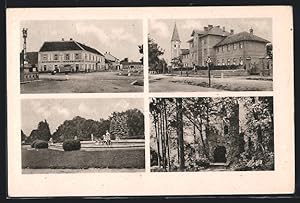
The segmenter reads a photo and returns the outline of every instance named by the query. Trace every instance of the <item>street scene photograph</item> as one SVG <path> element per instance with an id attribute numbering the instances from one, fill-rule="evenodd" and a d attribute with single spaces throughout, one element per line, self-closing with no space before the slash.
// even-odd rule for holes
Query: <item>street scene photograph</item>
<path id="1" fill-rule="evenodd" d="M 22 21 L 20 27 L 20 83 L 21 93 L 111 93 L 134 92 L 143 92 L 144 80 L 143 71 L 143 51 L 142 20 L 78 20 L 74 21 L 66 20 L 40 20 L 38 21 Z"/>
<path id="2" fill-rule="evenodd" d="M 153 19 L 149 21 L 148 49 L 149 65 L 149 92 L 195 92 L 218 91 L 273 91 L 273 62 L 272 29 L 272 19 L 268 18 L 235 18 L 233 19 Z"/>
<path id="3" fill-rule="evenodd" d="M 171 172 L 224 171 L 274 171 L 274 132 L 273 97 L 191 97 L 183 98 L 178 97 L 174 98 L 151 98 L 150 103 L 150 150 L 151 172 Z"/>
<path id="4" fill-rule="evenodd" d="M 126 99 L 122 98 L 112 99 L 87 99 L 24 99 L 21 103 L 21 126 L 20 135 L 21 143 L 22 173 L 27 174 L 68 173 L 111 172 L 145 172 L 145 146 L 144 123 L 144 106 L 143 99 L 135 98 Z"/>

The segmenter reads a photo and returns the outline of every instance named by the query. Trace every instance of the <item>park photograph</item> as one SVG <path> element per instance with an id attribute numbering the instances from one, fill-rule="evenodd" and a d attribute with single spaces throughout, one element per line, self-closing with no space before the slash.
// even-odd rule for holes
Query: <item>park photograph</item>
<path id="1" fill-rule="evenodd" d="M 200 92 L 223 91 L 273 91 L 273 56 L 272 33 L 272 19 L 268 18 L 237 18 L 223 19 L 151 19 L 149 23 L 148 46 L 149 54 L 148 58 L 149 66 L 149 92 Z"/>
<path id="2" fill-rule="evenodd" d="M 21 103 L 21 128 L 20 133 L 21 145 L 22 173 L 27 174 L 75 173 L 120 172 L 145 172 L 145 146 L 144 123 L 144 106 L 143 99 L 139 98 L 121 98 L 113 99 L 103 98 L 101 99 L 89 98 L 83 99 L 24 99 Z"/>
<path id="3" fill-rule="evenodd" d="M 186 97 L 184 98 L 176 97 L 174 98 L 152 98 L 150 101 L 151 125 L 150 136 L 151 172 L 197 172 L 220 171 L 274 171 L 274 132 L 273 97 Z"/>
<path id="4" fill-rule="evenodd" d="M 144 81 L 143 58 L 143 33 L 141 20 L 124 20 L 36 20 L 22 21 L 19 28 L 20 44 L 20 56 L 15 57 L 20 60 L 20 66 L 15 68 L 20 68 L 20 85 L 21 93 L 25 94 L 46 93 L 112 93 L 135 92 L 143 92 Z"/>

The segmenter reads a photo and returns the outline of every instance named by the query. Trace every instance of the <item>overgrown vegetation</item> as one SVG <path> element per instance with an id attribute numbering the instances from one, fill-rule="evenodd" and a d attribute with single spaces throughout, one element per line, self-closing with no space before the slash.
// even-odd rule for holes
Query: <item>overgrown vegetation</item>
<path id="1" fill-rule="evenodd" d="M 208 98 L 202 97 L 200 98 L 153 98 L 150 105 L 152 123 L 151 164 L 155 171 L 197 171 L 206 169 L 213 163 L 224 159 L 224 166 L 231 170 L 274 170 L 274 164 L 273 105 L 273 97 L 246 97 L 240 98 L 236 97 L 214 98 Z M 222 152 L 216 150 L 218 146 L 224 149 Z"/>

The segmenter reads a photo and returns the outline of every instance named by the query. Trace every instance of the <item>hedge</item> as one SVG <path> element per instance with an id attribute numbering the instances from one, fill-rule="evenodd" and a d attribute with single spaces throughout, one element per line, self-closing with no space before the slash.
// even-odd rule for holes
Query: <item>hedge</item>
<path id="1" fill-rule="evenodd" d="M 69 151 L 80 150 L 81 146 L 80 140 L 65 140 L 63 143 L 63 147 L 64 151 Z"/>
<path id="2" fill-rule="evenodd" d="M 215 65 L 211 67 L 211 70 L 235 70 L 243 67 L 239 65 Z M 181 67 L 183 68 L 176 67 L 178 68 L 174 68 L 173 71 L 192 71 L 195 69 L 192 67 Z M 195 67 L 197 71 L 200 70 L 208 70 L 208 67 L 206 66 L 200 66 L 196 65 Z"/>
<path id="3" fill-rule="evenodd" d="M 43 140 L 35 140 L 31 143 L 31 147 L 34 148 L 39 149 L 43 149 L 48 148 L 48 142 Z"/>
<path id="4" fill-rule="evenodd" d="M 31 148 L 35 148 L 35 143 L 40 140 L 34 140 L 31 144 Z"/>

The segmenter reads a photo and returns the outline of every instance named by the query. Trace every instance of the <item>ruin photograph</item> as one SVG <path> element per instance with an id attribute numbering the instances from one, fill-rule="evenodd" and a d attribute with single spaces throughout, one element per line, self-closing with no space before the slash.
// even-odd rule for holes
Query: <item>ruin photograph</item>
<path id="1" fill-rule="evenodd" d="M 273 87 L 272 20 L 268 18 L 247 18 L 219 19 L 153 19 L 149 21 L 149 34 L 148 38 L 149 56 L 149 88 L 150 92 L 162 92 L 167 91 L 172 92 L 189 91 L 187 92 L 228 91 L 272 91 Z"/>
<path id="2" fill-rule="evenodd" d="M 151 172 L 193 171 L 231 171 L 274 170 L 274 146 L 273 97 L 198 97 L 176 98 L 152 98 L 150 103 L 151 121 L 151 142 L 150 140 L 151 168 Z"/>

